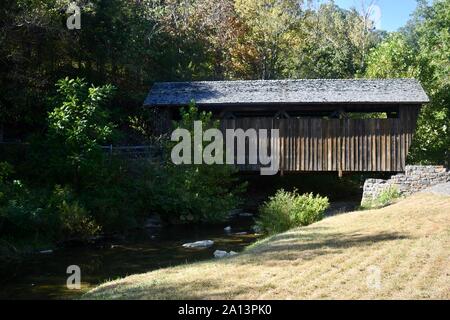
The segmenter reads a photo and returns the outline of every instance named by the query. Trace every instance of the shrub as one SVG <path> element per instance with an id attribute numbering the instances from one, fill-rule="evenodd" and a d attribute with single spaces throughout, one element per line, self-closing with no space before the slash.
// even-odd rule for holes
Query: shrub
<path id="1" fill-rule="evenodd" d="M 327 197 L 315 196 L 312 194 L 299 195 L 295 189 L 293 192 L 288 192 L 281 189 L 272 197 L 259 208 L 260 215 L 257 222 L 258 226 L 269 234 L 283 232 L 292 228 L 309 225 L 322 219 L 325 211 L 329 206 L 329 201 Z"/>
<path id="2" fill-rule="evenodd" d="M 230 165 L 185 164 L 181 165 L 176 165 L 172 163 L 171 159 L 167 159 L 165 165 L 155 174 L 156 183 L 155 196 L 152 207 L 155 211 L 160 213 L 163 219 L 173 223 L 181 223 L 186 224 L 199 222 L 214 223 L 226 220 L 230 210 L 236 208 L 240 201 L 238 195 L 245 189 L 246 185 L 238 182 L 236 175 L 237 171 L 235 167 Z M 212 127 L 217 128 L 219 124 L 211 119 L 211 113 L 199 112 L 192 102 L 188 108 L 181 111 L 181 121 L 175 123 L 175 127 L 187 129 L 192 133 L 194 121 L 198 120 L 202 121 L 205 130 Z M 174 143 L 170 142 L 166 146 L 166 155 L 170 155 Z"/>
<path id="3" fill-rule="evenodd" d="M 157 184 L 158 188 L 155 192 L 156 194 L 153 204 L 154 211 L 159 212 L 166 221 L 177 224 L 186 224 L 199 222 L 212 223 L 222 222 L 228 218 L 228 213 L 238 205 L 239 201 L 237 194 L 243 189 L 243 185 L 237 186 L 233 186 L 238 183 L 235 178 L 223 174 L 221 166 L 205 167 L 196 169 L 197 166 L 179 167 L 171 166 L 162 169 L 158 179 L 161 183 Z"/>
<path id="4" fill-rule="evenodd" d="M 78 197 L 80 201 L 91 213 L 93 218 L 102 226 L 102 230 L 107 233 L 124 231 L 131 228 L 138 227 L 140 222 L 150 212 L 154 197 L 152 191 L 156 178 L 147 172 L 145 165 L 138 162 L 134 163 L 128 163 L 119 159 L 111 158 L 111 163 L 100 168 L 97 174 L 96 182 L 88 186 L 79 193 Z"/>
<path id="5" fill-rule="evenodd" d="M 401 197 L 399 190 L 396 186 L 390 186 L 381 191 L 377 198 L 376 198 L 371 201 L 366 201 L 360 206 L 364 209 L 379 208 L 384 207 L 391 204 L 395 200 Z"/>
<path id="6" fill-rule="evenodd" d="M 86 240 L 93 236 L 95 236 L 101 229 L 87 211 L 75 198 L 71 190 L 67 188 L 56 186 L 54 191 L 48 202 L 49 217 L 54 215 L 54 217 L 48 220 L 55 220 L 56 225 L 54 229 L 56 240 L 68 240 L 73 239 Z"/>
<path id="7" fill-rule="evenodd" d="M 379 206 L 385 206 L 393 202 L 394 200 L 399 198 L 400 194 L 397 187 L 393 186 L 390 186 L 381 192 L 376 202 L 377 202 Z"/>
<path id="8" fill-rule="evenodd" d="M 23 240 L 28 240 L 34 243 L 39 241 L 50 242 L 62 241 L 75 238 L 81 240 L 89 238 L 98 233 L 100 229 L 91 216 L 77 200 L 70 189 L 57 186 L 53 190 L 49 189 L 28 189 L 21 181 L 17 181 L 0 183 L 0 235 L 2 239 Z"/>
<path id="9" fill-rule="evenodd" d="M 16 180 L 14 181 L 3 181 L 0 185 L 0 233 L 2 237 L 7 236 L 11 236 L 16 238 L 34 236 L 37 234 L 43 219 L 43 209 L 41 205 L 40 196 L 35 193 L 30 191 L 21 181 Z"/>

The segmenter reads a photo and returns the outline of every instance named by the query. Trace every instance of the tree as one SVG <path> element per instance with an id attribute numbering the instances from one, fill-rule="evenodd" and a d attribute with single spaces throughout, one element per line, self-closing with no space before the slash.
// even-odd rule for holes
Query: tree
<path id="1" fill-rule="evenodd" d="M 192 160 L 190 164 L 184 164 L 176 165 L 168 158 L 163 169 L 158 178 L 156 185 L 158 185 L 157 195 L 153 202 L 154 209 L 161 214 L 162 218 L 175 223 L 191 223 L 200 222 L 207 223 L 224 222 L 229 216 L 230 210 L 235 209 L 239 203 L 239 194 L 244 191 L 246 184 L 239 183 L 238 178 L 234 175 L 238 172 L 234 166 L 217 164 L 195 164 Z M 203 130 L 210 128 L 218 128 L 219 122 L 213 120 L 210 112 L 199 112 L 193 101 L 187 108 L 181 110 L 181 120 L 174 123 L 174 127 L 190 131 L 192 148 L 200 148 L 193 139 L 194 121 L 202 121 Z M 165 153 L 167 157 L 171 155 L 175 143 L 171 142 L 167 144 Z M 201 148 L 205 147 L 207 143 L 203 141 Z M 191 152 L 192 159 L 193 161 L 193 152 Z"/>
<path id="2" fill-rule="evenodd" d="M 66 9 L 69 2 L 65 0 L 51 0 L 47 1 L 35 0 L 5 0 L 0 6 L 2 17 L 0 21 L 0 66 L 2 70 L 0 77 L 0 128 L 5 127 L 10 136 L 25 138 L 35 132 L 42 132 L 46 126 L 46 96 L 53 94 L 53 83 L 64 77 L 82 77 L 95 84 L 111 83 L 117 87 L 118 91 L 114 98 L 118 107 L 110 113 L 114 121 L 121 127 L 126 126 L 124 114 L 133 114 L 141 104 L 149 85 L 164 72 L 160 71 L 171 64 L 163 62 L 165 58 L 161 53 L 160 41 L 152 41 L 158 31 L 156 24 L 161 14 L 160 0 L 133 1 L 123 0 L 87 0 L 78 2 L 82 12 L 81 30 L 68 30 L 66 26 Z"/>
<path id="3" fill-rule="evenodd" d="M 424 108 L 419 119 L 419 126 L 416 140 L 416 144 L 412 154 L 412 159 L 422 161 L 434 163 L 445 163 L 450 164 L 450 49 L 449 45 L 450 41 L 450 0 L 435 0 L 431 6 L 427 6 L 424 2 L 417 13 L 422 17 L 416 27 L 418 38 L 420 65 L 421 69 L 427 68 L 431 70 L 427 73 L 423 73 L 427 76 L 421 78 L 425 85 L 428 93 L 431 99 L 431 103 Z"/>
<path id="4" fill-rule="evenodd" d="M 297 42 L 297 28 L 299 21 L 302 1 L 286 0 L 235 0 L 235 9 L 238 16 L 244 25 L 246 31 L 240 40 L 241 46 L 241 50 L 237 52 L 238 56 L 236 60 L 240 60 L 240 68 L 246 70 L 248 78 L 269 79 L 273 79 L 282 78 L 285 71 L 286 66 L 285 62 L 290 60 L 290 55 Z"/>
<path id="5" fill-rule="evenodd" d="M 417 52 L 408 44 L 404 35 L 400 33 L 392 33 L 388 38 L 370 52 L 367 62 L 368 66 L 366 72 L 366 76 L 370 78 L 419 78 L 421 69 L 417 68 Z"/>
<path id="6" fill-rule="evenodd" d="M 110 99 L 114 89 L 110 84 L 100 87 L 88 86 L 85 80 L 79 78 L 73 79 L 65 78 L 57 82 L 57 95 L 52 102 L 55 106 L 49 114 L 49 127 L 47 137 L 47 149 L 49 160 L 48 166 L 51 171 L 51 176 L 64 183 L 71 182 L 77 190 L 80 186 L 80 177 L 95 172 L 95 168 L 101 156 L 100 145 L 109 139 L 113 132 L 113 126 L 108 119 L 108 114 L 104 108 L 105 102 Z"/>
<path id="7" fill-rule="evenodd" d="M 332 2 L 309 7 L 302 16 L 301 24 L 297 32 L 299 36 L 298 41 L 299 45 L 290 49 L 292 53 L 291 74 L 296 77 L 303 78 L 351 78 L 362 73 L 365 67 L 365 51 L 376 45 L 380 40 L 382 35 L 368 25 L 363 16 L 354 9 L 348 10 L 342 9 Z"/>
<path id="8" fill-rule="evenodd" d="M 423 107 L 419 116 L 417 129 L 409 160 L 411 162 L 444 164 L 449 162 L 450 148 L 450 50 L 447 44 L 450 42 L 449 32 L 450 28 L 450 0 L 435 0 L 431 6 L 422 0 L 413 18 L 405 29 L 398 34 L 394 34 L 389 37 L 375 49 L 370 52 L 366 76 L 379 78 L 398 77 L 414 77 L 419 79 L 424 86 L 432 102 Z"/>

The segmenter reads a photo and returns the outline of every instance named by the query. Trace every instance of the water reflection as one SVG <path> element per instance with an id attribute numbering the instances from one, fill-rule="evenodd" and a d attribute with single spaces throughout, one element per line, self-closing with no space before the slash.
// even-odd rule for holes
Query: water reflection
<path id="1" fill-rule="evenodd" d="M 175 227 L 166 227 L 156 230 L 150 229 L 135 231 L 127 235 L 121 240 L 110 240 L 96 245 L 80 247 L 62 248 L 50 254 L 38 254 L 17 265 L 8 266 L 6 274 L 1 275 L 0 290 L 0 299 L 71 299 L 80 297 L 83 293 L 103 282 L 132 274 L 146 272 L 160 268 L 209 259 L 213 259 L 213 251 L 219 250 L 240 252 L 248 245 L 255 241 L 257 237 L 252 233 L 251 228 L 254 220 L 250 217 L 244 218 L 240 217 L 227 224 L 215 226 Z M 81 269 L 81 290 L 70 290 L 66 288 L 66 270 L 69 265 L 78 265 Z M 182 243 L 198 241 L 199 240 L 212 240 L 216 243 L 210 248 L 204 249 L 187 249 L 182 247 Z M 230 234 L 223 230 L 227 226 L 232 226 Z M 248 234 L 237 234 L 248 231 Z"/>

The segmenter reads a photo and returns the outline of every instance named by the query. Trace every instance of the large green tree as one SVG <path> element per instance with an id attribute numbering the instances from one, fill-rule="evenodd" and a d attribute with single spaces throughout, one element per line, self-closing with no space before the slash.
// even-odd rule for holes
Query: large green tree
<path id="1" fill-rule="evenodd" d="M 422 1 L 419 6 L 413 18 L 406 28 L 399 33 L 393 34 L 370 53 L 366 75 L 373 78 L 406 77 L 414 77 L 420 80 L 432 101 L 422 108 L 418 121 L 418 126 L 416 135 L 410 155 L 409 162 L 432 163 L 437 163 L 441 164 L 448 163 L 450 154 L 450 46 L 450 0 L 436 0 L 430 5 Z"/>
<path id="2" fill-rule="evenodd" d="M 58 182 L 72 184 L 76 189 L 80 188 L 82 177 L 87 177 L 96 171 L 102 156 L 99 146 L 110 138 L 113 132 L 113 126 L 109 121 L 107 112 L 104 107 L 106 102 L 110 99 L 114 88 L 110 85 L 99 87 L 89 86 L 85 80 L 79 78 L 73 79 L 66 78 L 57 82 L 57 95 L 51 103 L 55 105 L 48 117 L 48 130 L 45 149 L 48 154 L 45 167 L 49 169 L 48 177 L 53 178 Z"/>

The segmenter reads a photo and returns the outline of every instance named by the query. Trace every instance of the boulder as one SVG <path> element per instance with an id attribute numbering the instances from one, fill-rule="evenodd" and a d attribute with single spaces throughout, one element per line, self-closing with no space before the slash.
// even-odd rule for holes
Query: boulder
<path id="1" fill-rule="evenodd" d="M 232 251 L 228 252 L 226 251 L 216 250 L 214 253 L 214 257 L 219 259 L 228 257 L 233 256 L 239 254 L 236 252 Z"/>
<path id="2" fill-rule="evenodd" d="M 210 240 L 201 240 L 203 241 L 198 241 L 191 243 L 186 243 L 182 245 L 183 247 L 188 248 L 207 248 L 212 246 L 213 244 L 214 246 L 214 241 Z"/>
<path id="3" fill-rule="evenodd" d="M 214 257 L 217 258 L 224 258 L 228 256 L 228 252 L 219 250 L 216 250 L 214 253 Z"/>

